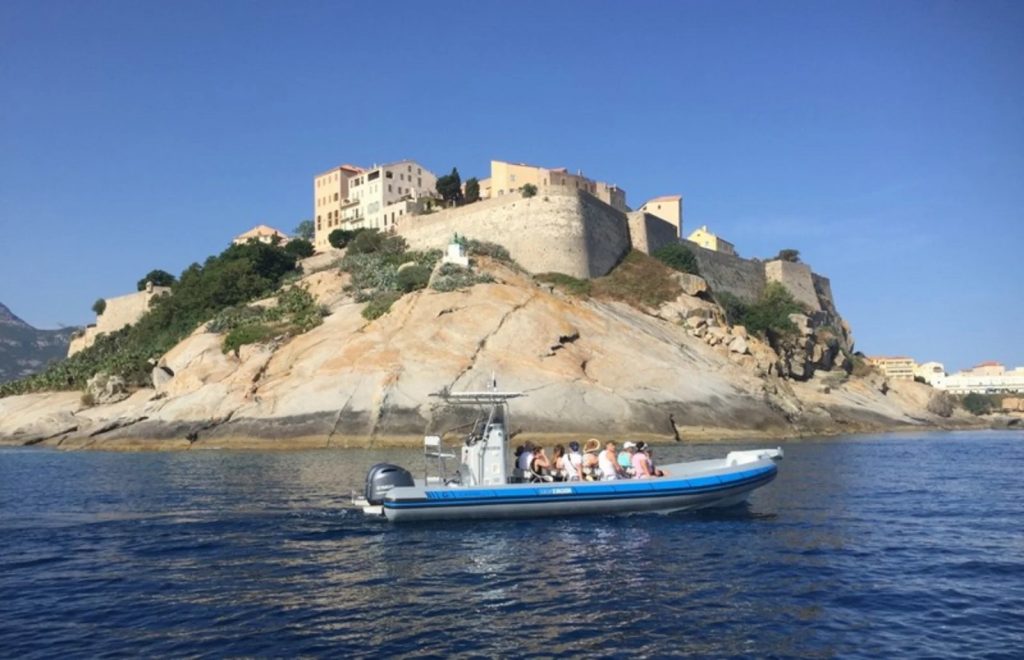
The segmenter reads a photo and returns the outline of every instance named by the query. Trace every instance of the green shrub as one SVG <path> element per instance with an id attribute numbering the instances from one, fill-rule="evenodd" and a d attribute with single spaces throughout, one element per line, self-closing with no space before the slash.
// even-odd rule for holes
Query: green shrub
<path id="1" fill-rule="evenodd" d="M 299 259 L 306 258 L 312 256 L 315 252 L 313 244 L 306 240 L 299 238 L 295 238 L 288 242 L 284 247 L 285 251 Z"/>
<path id="2" fill-rule="evenodd" d="M 400 290 L 406 293 L 425 288 L 429 282 L 431 274 L 431 270 L 424 266 L 418 265 L 414 265 L 405 268 L 397 272 L 397 285 Z"/>
<path id="3" fill-rule="evenodd" d="M 234 352 L 237 356 L 241 346 L 248 344 L 261 343 L 266 341 L 274 337 L 276 333 L 272 327 L 261 324 L 247 324 L 235 328 L 226 335 L 223 342 L 223 353 Z"/>
<path id="4" fill-rule="evenodd" d="M 731 325 L 743 325 L 749 306 L 732 293 L 724 291 L 714 293 L 715 300 L 724 311 L 727 321 Z"/>
<path id="5" fill-rule="evenodd" d="M 774 259 L 795 263 L 800 262 L 800 254 L 799 250 L 793 249 L 781 249 Z"/>
<path id="6" fill-rule="evenodd" d="M 533 184 L 528 183 L 523 185 L 520 189 L 521 193 L 524 198 L 530 198 L 535 196 L 538 192 L 537 186 Z"/>
<path id="7" fill-rule="evenodd" d="M 94 303 L 91 309 L 97 316 L 101 316 L 105 311 L 107 304 L 105 299 L 99 297 Z"/>
<path id="8" fill-rule="evenodd" d="M 695 275 L 699 275 L 699 266 L 695 255 L 688 247 L 680 242 L 676 242 L 665 246 L 656 251 L 651 255 L 674 270 Z"/>
<path id="9" fill-rule="evenodd" d="M 802 313 L 804 309 L 781 283 L 771 281 L 765 288 L 759 300 L 749 307 L 742 323 L 748 331 L 763 336 L 771 334 L 778 336 L 786 336 L 794 334 L 798 329 L 790 318 L 790 314 Z"/>
<path id="10" fill-rule="evenodd" d="M 534 276 L 535 281 L 550 283 L 563 290 L 571 295 L 579 297 L 586 297 L 590 295 L 591 291 L 591 282 L 588 280 L 575 278 L 569 275 L 557 272 L 547 272 L 538 274 Z"/>
<path id="11" fill-rule="evenodd" d="M 471 269 L 463 268 L 454 264 L 443 264 L 430 287 L 439 292 L 449 292 L 471 287 L 476 284 L 493 282 L 495 280 L 488 274 L 474 274 Z"/>
<path id="12" fill-rule="evenodd" d="M 395 301 L 401 297 L 401 294 L 392 291 L 378 293 L 372 297 L 362 311 L 362 316 L 369 321 L 375 320 L 388 312 Z"/>
<path id="13" fill-rule="evenodd" d="M 362 228 L 352 230 L 334 229 L 328 236 L 328 241 L 331 246 L 340 249 L 344 248 L 356 237 L 367 230 Z"/>
<path id="14" fill-rule="evenodd" d="M 466 243 L 467 253 L 471 256 L 483 256 L 492 258 L 496 260 L 508 263 L 512 263 L 513 261 L 507 249 L 499 244 L 473 239 L 469 239 Z"/>
<path id="15" fill-rule="evenodd" d="M 259 322 L 263 320 L 265 310 L 262 308 L 243 305 L 239 305 L 226 308 L 220 311 L 207 325 L 207 331 L 218 333 L 226 333 L 240 326 Z"/>
<path id="16" fill-rule="evenodd" d="M 985 395 L 971 392 L 962 398 L 961 403 L 967 411 L 977 416 L 983 415 L 992 412 L 994 406 L 991 398 Z"/>
<path id="17" fill-rule="evenodd" d="M 375 229 L 360 231 L 348 244 L 349 254 L 363 254 L 380 253 L 394 255 L 403 254 L 407 248 L 407 244 L 401 236 L 384 234 Z"/>

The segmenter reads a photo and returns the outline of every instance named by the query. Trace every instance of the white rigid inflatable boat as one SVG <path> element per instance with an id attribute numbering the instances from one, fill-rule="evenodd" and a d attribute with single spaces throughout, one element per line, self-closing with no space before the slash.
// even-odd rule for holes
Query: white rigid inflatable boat
<path id="1" fill-rule="evenodd" d="M 729 452 L 726 458 L 660 465 L 664 477 L 602 481 L 579 481 L 523 483 L 509 467 L 508 434 L 508 401 L 521 396 L 521 392 L 488 392 L 442 393 L 438 395 L 454 405 L 478 405 L 485 411 L 463 442 L 460 456 L 443 453 L 440 436 L 425 437 L 426 456 L 437 461 L 438 475 L 417 480 L 404 468 L 386 463 L 375 465 L 367 475 L 364 495 L 352 499 L 367 515 L 380 516 L 391 522 L 548 517 L 593 514 L 663 513 L 733 505 L 743 501 L 752 491 L 771 482 L 777 474 L 776 462 L 784 456 L 781 448 Z M 459 468 L 451 475 L 447 475 L 446 460 L 459 458 Z"/>

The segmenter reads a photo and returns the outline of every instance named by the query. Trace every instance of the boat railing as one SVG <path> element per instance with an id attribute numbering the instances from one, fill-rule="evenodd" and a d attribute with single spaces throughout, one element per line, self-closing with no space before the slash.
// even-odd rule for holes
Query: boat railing
<path id="1" fill-rule="evenodd" d="M 428 462 L 424 467 L 424 480 L 430 482 L 429 471 L 429 467 L 430 459 L 436 459 L 437 467 L 437 471 L 441 482 L 444 483 L 448 481 L 446 466 L 446 459 L 454 459 L 456 454 L 443 452 L 442 441 L 440 436 L 432 435 L 424 436 L 424 455 Z"/>

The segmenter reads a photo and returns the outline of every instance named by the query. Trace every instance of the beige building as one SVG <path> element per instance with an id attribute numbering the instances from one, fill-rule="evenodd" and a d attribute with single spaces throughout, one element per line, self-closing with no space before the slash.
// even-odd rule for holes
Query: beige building
<path id="1" fill-rule="evenodd" d="M 682 237 L 683 220 L 682 205 L 682 198 L 678 195 L 668 195 L 654 198 L 644 203 L 638 210 L 655 216 L 675 226 L 679 237 Z"/>
<path id="2" fill-rule="evenodd" d="M 867 359 L 869 363 L 879 368 L 886 377 L 895 380 L 914 380 L 916 363 L 912 358 L 901 356 L 869 356 Z"/>
<path id="3" fill-rule="evenodd" d="M 289 241 L 289 237 L 285 233 L 266 225 L 257 225 L 248 231 L 236 236 L 233 240 L 233 244 L 243 244 L 251 240 L 255 240 L 262 243 L 284 245 Z"/>
<path id="4" fill-rule="evenodd" d="M 405 160 L 370 168 L 342 165 L 314 178 L 314 216 L 315 232 L 314 247 L 320 251 L 329 248 L 328 235 L 336 229 L 376 228 L 383 231 L 393 229 L 399 218 L 420 213 L 436 193 L 437 176 L 415 161 Z"/>
<path id="5" fill-rule="evenodd" d="M 735 246 L 731 243 L 719 237 L 713 233 L 704 225 L 690 234 L 688 240 L 698 245 L 707 249 L 732 255 L 736 255 Z"/>
<path id="6" fill-rule="evenodd" d="M 516 193 L 525 185 L 531 184 L 539 189 L 552 188 L 561 188 L 567 190 L 582 190 L 623 212 L 629 211 L 626 202 L 626 192 L 615 185 L 586 178 L 580 170 L 574 174 L 563 168 L 547 168 L 520 163 L 491 160 L 491 177 L 480 181 L 481 198 L 491 198 Z"/>

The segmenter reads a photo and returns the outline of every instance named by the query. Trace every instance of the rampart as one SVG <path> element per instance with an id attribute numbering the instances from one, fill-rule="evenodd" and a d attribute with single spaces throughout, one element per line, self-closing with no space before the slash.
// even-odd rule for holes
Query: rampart
<path id="1" fill-rule="evenodd" d="M 68 357 L 92 345 L 99 335 L 114 332 L 128 325 L 136 323 L 146 312 L 153 297 L 170 291 L 170 287 L 152 287 L 151 289 L 121 296 L 105 299 L 106 306 L 102 314 L 98 315 L 96 323 L 87 327 L 81 335 L 73 338 L 69 344 Z"/>
<path id="2" fill-rule="evenodd" d="M 530 199 L 514 193 L 427 215 L 407 216 L 398 221 L 397 230 L 413 249 L 443 248 L 455 233 L 503 245 L 515 260 L 532 273 L 557 271 L 579 278 L 592 278 L 606 275 L 632 248 L 649 254 L 680 240 L 673 225 L 653 215 L 638 211 L 624 214 L 589 194 L 554 187 L 541 189 Z M 811 312 L 826 311 L 837 317 L 829 280 L 813 273 L 806 264 L 775 260 L 764 262 L 706 249 L 692 242 L 683 240 L 696 256 L 701 276 L 707 281 L 712 291 L 731 293 L 744 302 L 752 303 L 760 298 L 768 282 L 776 281 L 784 285 L 798 301 L 807 305 Z"/>
<path id="3" fill-rule="evenodd" d="M 761 296 L 766 284 L 764 264 L 759 261 L 746 259 L 736 256 L 704 248 L 693 242 L 684 240 L 683 242 L 695 255 L 701 276 L 706 280 L 713 291 L 725 291 L 748 303 L 754 302 Z"/>
<path id="4" fill-rule="evenodd" d="M 765 276 L 768 281 L 781 283 L 792 295 L 796 301 L 806 305 L 812 312 L 821 311 L 822 307 L 819 301 L 811 270 L 806 264 L 791 262 L 777 259 L 764 263 Z"/>
<path id="5" fill-rule="evenodd" d="M 635 211 L 627 214 L 627 218 L 632 247 L 637 250 L 650 254 L 666 246 L 679 241 L 678 230 L 675 226 L 656 216 L 640 211 Z"/>
<path id="6" fill-rule="evenodd" d="M 581 278 L 591 278 L 606 274 L 624 257 L 631 247 L 628 224 L 623 213 L 587 194 L 542 188 L 535 197 L 524 198 L 517 194 L 507 195 L 428 215 L 406 216 L 399 222 L 397 230 L 413 249 L 439 248 L 446 244 L 455 233 L 503 245 L 517 262 L 531 272 L 557 271 Z"/>

